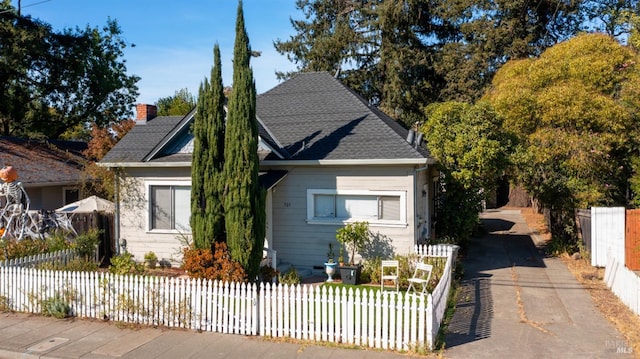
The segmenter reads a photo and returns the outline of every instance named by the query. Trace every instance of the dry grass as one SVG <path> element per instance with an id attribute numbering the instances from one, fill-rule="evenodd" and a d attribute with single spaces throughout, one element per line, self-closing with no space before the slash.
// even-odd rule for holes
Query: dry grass
<path id="1" fill-rule="evenodd" d="M 601 312 L 618 330 L 625 338 L 627 345 L 632 347 L 636 358 L 640 358 L 640 317 L 634 313 L 618 299 L 618 297 L 609 290 L 603 280 L 604 276 L 604 269 L 592 267 L 587 259 L 573 259 L 566 254 L 560 257 L 567 267 L 574 275 L 579 282 L 588 290 L 596 306 Z M 533 231 L 537 231 L 544 241 L 548 241 L 552 237 L 544 222 L 543 216 L 537 213 L 530 208 L 520 210 L 528 225 Z"/>

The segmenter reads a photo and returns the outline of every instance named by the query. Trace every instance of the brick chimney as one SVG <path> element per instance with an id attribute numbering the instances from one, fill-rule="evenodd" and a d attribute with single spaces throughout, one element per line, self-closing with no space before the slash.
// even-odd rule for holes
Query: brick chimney
<path id="1" fill-rule="evenodd" d="M 157 108 L 155 105 L 141 104 L 136 104 L 136 111 L 137 115 L 136 120 L 136 125 L 140 124 L 142 125 L 146 124 L 146 122 L 151 120 L 157 116 Z"/>

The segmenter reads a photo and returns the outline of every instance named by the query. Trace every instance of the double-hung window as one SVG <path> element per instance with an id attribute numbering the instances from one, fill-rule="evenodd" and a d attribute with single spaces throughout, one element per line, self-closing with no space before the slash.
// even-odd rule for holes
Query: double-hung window
<path id="1" fill-rule="evenodd" d="M 307 194 L 307 222 L 312 223 L 331 223 L 357 221 L 366 221 L 373 224 L 406 225 L 406 191 L 375 191 L 308 189 Z"/>
<path id="2" fill-rule="evenodd" d="M 189 220 L 190 220 L 190 198 L 191 186 L 187 183 L 177 182 L 179 183 L 158 183 L 150 184 L 148 188 L 149 194 L 149 229 L 153 231 L 165 231 L 187 233 L 191 232 Z"/>

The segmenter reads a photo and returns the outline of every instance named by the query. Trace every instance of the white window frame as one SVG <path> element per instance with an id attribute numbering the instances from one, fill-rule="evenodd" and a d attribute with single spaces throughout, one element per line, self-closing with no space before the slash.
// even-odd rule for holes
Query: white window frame
<path id="1" fill-rule="evenodd" d="M 406 191 L 388 191 L 356 190 L 324 189 L 307 189 L 307 216 L 306 221 L 310 224 L 325 224 L 329 225 L 342 224 L 365 220 L 371 225 L 385 227 L 407 227 L 407 195 Z M 327 218 L 315 217 L 315 195 L 344 195 L 367 196 L 374 196 L 379 197 L 383 196 L 400 197 L 400 220 L 385 220 L 381 219 L 373 220 L 354 218 L 343 219 L 339 218 Z"/>
<path id="2" fill-rule="evenodd" d="M 192 185 L 191 181 L 183 180 L 167 180 L 163 181 L 148 181 L 145 183 L 146 191 L 146 228 L 147 233 L 161 233 L 182 234 L 191 235 L 191 229 L 187 232 L 181 231 L 177 229 L 152 229 L 152 208 L 151 203 L 152 199 L 152 195 L 151 191 L 152 187 L 161 186 L 188 187 L 191 189 Z"/>

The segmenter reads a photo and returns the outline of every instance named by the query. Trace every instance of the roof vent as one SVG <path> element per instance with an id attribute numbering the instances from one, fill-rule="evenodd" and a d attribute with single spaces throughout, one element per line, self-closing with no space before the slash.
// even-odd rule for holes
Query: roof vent
<path id="1" fill-rule="evenodd" d="M 409 144 L 413 146 L 414 141 L 415 137 L 415 131 L 410 129 L 407 135 L 406 140 Z"/>
<path id="2" fill-rule="evenodd" d="M 416 149 L 420 147 L 421 147 L 423 138 L 423 133 L 419 132 L 417 136 L 413 145 Z"/>

